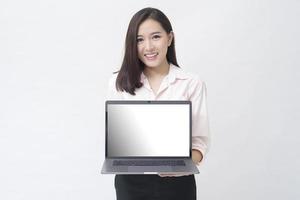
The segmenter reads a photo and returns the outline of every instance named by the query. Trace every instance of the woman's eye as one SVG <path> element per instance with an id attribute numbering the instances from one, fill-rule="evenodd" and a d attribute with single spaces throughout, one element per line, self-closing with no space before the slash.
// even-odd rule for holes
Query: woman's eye
<path id="1" fill-rule="evenodd" d="M 158 35 L 154 35 L 153 38 L 155 39 L 159 39 L 161 37 Z"/>
<path id="2" fill-rule="evenodd" d="M 143 41 L 143 39 L 142 38 L 138 38 L 137 41 L 138 43 Z"/>

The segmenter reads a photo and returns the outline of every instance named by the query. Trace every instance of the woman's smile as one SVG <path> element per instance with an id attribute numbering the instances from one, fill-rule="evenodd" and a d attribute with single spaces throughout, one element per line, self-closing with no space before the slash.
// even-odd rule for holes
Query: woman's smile
<path id="1" fill-rule="evenodd" d="M 158 55 L 158 53 L 148 53 L 143 56 L 145 56 L 147 60 L 151 61 L 156 59 Z"/>

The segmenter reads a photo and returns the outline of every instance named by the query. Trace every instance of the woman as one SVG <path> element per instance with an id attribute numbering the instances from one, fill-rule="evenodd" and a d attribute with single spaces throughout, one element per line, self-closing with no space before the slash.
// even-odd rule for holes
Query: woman
<path id="1" fill-rule="evenodd" d="M 192 158 L 196 165 L 200 163 L 208 149 L 209 135 L 206 105 L 206 88 L 204 82 L 200 81 L 198 77 L 185 72 L 179 67 L 176 59 L 174 35 L 171 25 L 168 19 L 160 10 L 153 8 L 144 8 L 136 13 L 132 18 L 129 24 L 125 44 L 125 53 L 122 65 L 119 71 L 112 76 L 109 82 L 109 94 L 108 99 L 123 100 L 190 100 L 192 104 Z M 132 200 L 161 199 L 165 200 L 172 199 L 196 200 L 196 187 L 194 175 L 186 174 L 161 174 L 159 175 L 115 175 L 115 183 L 116 195 L 118 200 Z"/>

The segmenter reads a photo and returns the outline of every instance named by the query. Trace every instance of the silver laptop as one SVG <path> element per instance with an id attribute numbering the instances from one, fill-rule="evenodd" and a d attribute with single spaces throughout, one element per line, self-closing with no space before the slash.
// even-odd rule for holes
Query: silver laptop
<path id="1" fill-rule="evenodd" d="M 191 118 L 192 106 L 190 101 L 106 101 L 105 110 L 106 108 L 105 125 L 105 159 L 101 173 L 106 174 L 139 174 L 188 173 L 195 174 L 199 172 L 191 157 L 191 127 L 192 123 Z"/>

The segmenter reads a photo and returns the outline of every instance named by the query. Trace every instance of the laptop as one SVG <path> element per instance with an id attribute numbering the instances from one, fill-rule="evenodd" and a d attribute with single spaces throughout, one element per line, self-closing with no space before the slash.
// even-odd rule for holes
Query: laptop
<path id="1" fill-rule="evenodd" d="M 187 173 L 194 174 L 199 173 L 198 169 L 192 160 L 191 139 L 192 132 L 191 130 L 192 122 L 191 118 L 192 106 L 190 101 L 106 101 L 105 104 L 105 159 L 101 173 L 104 174 L 166 174 Z"/>

